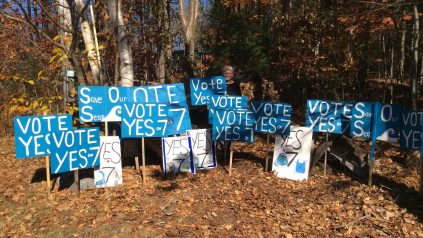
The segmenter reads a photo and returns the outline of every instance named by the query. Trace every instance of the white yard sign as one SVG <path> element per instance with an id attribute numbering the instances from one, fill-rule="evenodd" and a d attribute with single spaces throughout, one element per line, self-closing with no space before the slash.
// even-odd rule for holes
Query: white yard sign
<path id="1" fill-rule="evenodd" d="M 275 143 L 275 147 L 273 159 L 272 168 L 277 177 L 290 179 L 295 180 L 307 180 L 310 163 L 310 156 L 312 145 L 312 128 L 305 127 L 291 126 L 290 135 L 286 136 L 276 135 Z"/>
<path id="2" fill-rule="evenodd" d="M 211 129 L 198 129 L 194 130 L 188 130 L 187 135 L 191 138 L 192 154 L 194 160 L 195 168 L 203 169 L 206 168 L 215 168 L 217 163 L 216 162 L 215 150 L 214 143 L 211 137 Z"/>
<path id="3" fill-rule="evenodd" d="M 123 183 L 122 176 L 121 149 L 120 140 L 118 136 L 100 136 L 100 168 L 94 171 L 94 175 L 96 187 L 110 187 L 119 185 Z"/>
<path id="4" fill-rule="evenodd" d="M 179 137 L 172 137 L 162 138 L 162 145 L 163 167 L 164 173 L 176 174 L 180 172 L 188 172 L 195 173 L 195 168 L 192 157 L 191 145 L 190 136 L 181 136 Z"/>

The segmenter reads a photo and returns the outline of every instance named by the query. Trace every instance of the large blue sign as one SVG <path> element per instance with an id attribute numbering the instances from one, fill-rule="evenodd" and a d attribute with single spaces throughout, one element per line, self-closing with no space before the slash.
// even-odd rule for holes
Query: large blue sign
<path id="1" fill-rule="evenodd" d="M 251 109 L 255 114 L 255 131 L 264 133 L 273 134 L 288 135 L 290 132 L 290 123 L 292 111 L 291 105 L 282 103 L 276 103 L 264 101 L 251 101 Z"/>
<path id="2" fill-rule="evenodd" d="M 352 112 L 351 124 L 350 131 L 350 136 L 353 137 L 360 137 L 364 138 L 371 139 L 372 124 L 373 112 L 373 103 L 361 102 L 359 102 L 354 105 Z"/>
<path id="3" fill-rule="evenodd" d="M 348 103 L 331 101 L 315 100 L 307 100 L 306 119 L 306 127 L 312 127 L 314 132 L 325 132 L 337 134 L 342 134 L 349 130 L 350 120 L 351 116 L 351 112 L 353 105 Z"/>
<path id="4" fill-rule="evenodd" d="M 393 142 L 398 142 L 399 138 L 400 130 L 400 121 L 401 109 L 399 105 L 395 105 L 387 104 L 376 103 L 374 111 L 375 113 L 375 129 L 374 131 L 376 139 L 377 140 Z"/>
<path id="5" fill-rule="evenodd" d="M 248 107 L 248 97 L 246 96 L 227 96 L 214 95 L 209 102 L 208 107 L 209 105 L 209 112 L 208 116 L 209 124 L 213 124 L 213 122 L 215 115 L 215 110 L 228 110 L 247 109 Z"/>
<path id="6" fill-rule="evenodd" d="M 167 104 L 161 103 L 152 103 L 140 102 L 138 103 L 124 103 L 122 106 L 122 119 L 121 134 L 122 138 L 131 138 L 154 137 L 165 137 L 168 126 L 169 119 L 168 118 L 168 112 L 169 108 Z"/>
<path id="7" fill-rule="evenodd" d="M 51 139 L 48 134 L 52 132 L 65 131 L 72 129 L 72 116 L 70 115 L 64 114 L 62 115 L 29 116 L 15 117 L 13 118 L 14 122 L 14 128 L 16 155 L 17 158 L 27 158 L 39 156 L 45 156 L 50 154 L 49 147 L 49 143 Z"/>
<path id="8" fill-rule="evenodd" d="M 213 95 L 226 95 L 226 79 L 222 76 L 214 76 L 209 78 L 193 78 L 190 80 L 191 102 L 192 105 L 207 105 Z"/>
<path id="9" fill-rule="evenodd" d="M 83 129 L 55 132 L 50 134 L 51 142 L 51 170 L 53 174 L 71 171 L 100 165 L 99 155 L 100 139 L 100 132 L 99 128 L 83 128 Z"/>
<path id="10" fill-rule="evenodd" d="M 79 87 L 79 110 L 80 120 L 86 122 L 117 121 L 121 121 L 122 105 L 127 102 L 138 103 L 161 103 L 169 105 L 169 119 L 167 131 L 167 135 L 171 135 L 180 134 L 192 128 L 188 111 L 188 106 L 183 84 L 180 83 L 176 84 L 134 87 L 119 87 L 95 86 Z"/>
<path id="11" fill-rule="evenodd" d="M 212 132 L 212 136 L 213 140 L 220 141 L 235 141 L 254 142 L 254 127 L 255 121 L 254 112 L 248 110 L 244 110 L 215 110 L 215 116 L 213 120 Z"/>
<path id="12" fill-rule="evenodd" d="M 121 121 L 121 103 L 128 101 L 128 87 L 120 87 L 98 86 L 79 86 L 78 89 L 79 117 L 82 122 L 93 122 L 116 121 Z"/>
<path id="13" fill-rule="evenodd" d="M 401 123 L 400 144 L 401 148 L 411 149 L 415 150 L 419 150 L 421 146 L 421 139 L 422 134 L 421 132 L 423 124 L 423 112 L 419 111 L 402 111 L 401 116 Z"/>

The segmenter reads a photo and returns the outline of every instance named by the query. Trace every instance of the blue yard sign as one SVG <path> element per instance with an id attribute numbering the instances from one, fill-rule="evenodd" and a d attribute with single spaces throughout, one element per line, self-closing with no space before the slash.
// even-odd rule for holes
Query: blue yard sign
<path id="1" fill-rule="evenodd" d="M 122 138 L 131 138 L 154 137 L 165 137 L 168 126 L 168 111 L 169 109 L 168 104 L 160 103 L 152 103 L 140 102 L 138 103 L 124 103 L 122 106 L 122 121 L 121 134 Z"/>
<path id="2" fill-rule="evenodd" d="M 350 134 L 351 137 L 360 137 L 364 138 L 371 139 L 372 122 L 373 114 L 373 103 L 361 102 L 357 102 L 359 103 L 354 104 L 351 121 Z"/>
<path id="3" fill-rule="evenodd" d="M 16 155 L 17 158 L 27 158 L 39 156 L 45 156 L 50 154 L 49 147 L 49 142 L 52 140 L 49 137 L 49 133 L 53 132 L 66 131 L 72 129 L 72 115 L 62 114 L 64 115 L 29 116 L 13 117 L 14 124 L 14 128 Z"/>
<path id="4" fill-rule="evenodd" d="M 401 148 L 419 150 L 421 146 L 421 139 L 422 134 L 421 131 L 423 124 L 423 112 L 415 111 L 402 111 L 401 116 L 401 125 L 400 140 L 400 144 Z"/>
<path id="5" fill-rule="evenodd" d="M 83 129 L 55 132 L 50 134 L 51 142 L 50 151 L 51 149 L 51 168 L 52 174 L 54 174 L 98 166 L 100 165 L 99 155 L 100 139 L 100 132 L 99 128 L 83 128 Z"/>
<path id="6" fill-rule="evenodd" d="M 207 78 L 192 78 L 190 81 L 191 101 L 191 105 L 207 105 L 213 95 L 226 95 L 226 79 L 222 76 L 214 76 Z"/>
<path id="7" fill-rule="evenodd" d="M 401 120 L 400 122 L 401 109 L 399 105 L 383 104 L 377 103 L 374 111 L 378 113 L 375 116 L 375 128 L 374 132 L 377 140 L 393 142 L 398 142 L 399 138 L 400 130 L 400 126 Z"/>
<path id="8" fill-rule="evenodd" d="M 341 102 L 318 100 L 307 100 L 306 119 L 306 127 L 312 127 L 314 132 L 325 132 L 337 134 L 342 134 L 347 131 L 348 131 L 351 117 L 352 104 Z"/>
<path id="9" fill-rule="evenodd" d="M 213 124 L 213 122 L 215 115 L 215 110 L 228 110 L 247 109 L 248 107 L 248 97 L 246 96 L 226 96 L 214 95 L 209 102 L 208 107 L 209 105 L 209 111 L 208 118 L 209 124 Z"/>
<path id="10" fill-rule="evenodd" d="M 192 127 L 188 111 L 188 106 L 185 93 L 184 87 L 182 83 L 176 84 L 166 84 L 150 86 L 135 87 L 130 89 L 128 93 L 130 102 L 144 102 L 166 104 L 168 107 L 168 122 L 165 134 L 166 136 L 180 134 L 184 133 L 188 130 L 192 129 Z"/>
<path id="11" fill-rule="evenodd" d="M 251 109 L 255 114 L 255 131 L 269 134 L 273 134 L 288 135 L 290 132 L 290 124 L 292 109 L 290 104 L 269 102 L 265 101 L 251 101 Z"/>
<path id="12" fill-rule="evenodd" d="M 93 122 L 116 121 L 121 121 L 121 103 L 128 101 L 127 93 L 129 88 L 127 87 L 120 87 L 98 86 L 78 86 L 78 95 L 79 115 L 81 122 Z"/>
<path id="13" fill-rule="evenodd" d="M 253 111 L 238 109 L 240 110 L 215 110 L 215 116 L 213 120 L 212 132 L 212 136 L 213 140 L 218 141 L 233 141 L 254 142 L 254 135 L 255 117 Z"/>

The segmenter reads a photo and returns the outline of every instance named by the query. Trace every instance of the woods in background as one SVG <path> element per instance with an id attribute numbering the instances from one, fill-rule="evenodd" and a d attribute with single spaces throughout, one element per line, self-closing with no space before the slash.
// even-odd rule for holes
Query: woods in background
<path id="1" fill-rule="evenodd" d="M 182 81 L 186 83 L 188 78 L 219 74 L 222 66 L 228 64 L 234 65 L 245 94 L 254 99 L 278 99 L 292 104 L 294 109 L 294 119 L 303 122 L 306 98 L 354 101 L 375 101 L 399 103 L 406 109 L 419 109 L 419 105 L 423 66 L 420 34 L 423 4 L 418 1 L 355 1 L 339 0 L 299 1 L 285 0 L 273 1 L 217 0 L 207 1 L 133 0 L 127 1 L 13 0 L 0 2 L 1 40 L 0 86 L 4 89 L 0 99 L 2 132 L 11 133 L 11 116 L 18 114 L 33 114 L 37 112 L 76 112 L 75 87 L 79 85 L 114 85 L 131 86 Z M 74 69 L 75 77 L 66 73 Z"/>

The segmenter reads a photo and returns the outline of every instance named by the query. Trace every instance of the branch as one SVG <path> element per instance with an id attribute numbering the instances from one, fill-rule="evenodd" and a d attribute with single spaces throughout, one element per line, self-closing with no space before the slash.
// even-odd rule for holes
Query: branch
<path id="1" fill-rule="evenodd" d="M 46 16 L 50 21 L 51 22 L 57 27 L 62 30 L 71 34 L 75 34 L 76 33 L 73 29 L 69 29 L 68 27 L 57 22 L 57 20 L 54 20 L 51 16 L 48 10 L 37 0 L 34 1 L 37 3 L 37 4 L 46 15 Z"/>
<path id="2" fill-rule="evenodd" d="M 186 0 L 178 0 L 179 14 L 179 15 L 181 22 L 182 25 L 185 30 L 186 31 L 188 27 L 187 18 L 186 13 L 185 15 L 184 1 Z"/>
<path id="3" fill-rule="evenodd" d="M 0 8 L 0 14 L 7 18 L 7 19 L 23 24 L 33 28 L 34 31 L 40 34 L 49 41 L 56 46 L 62 49 L 63 50 L 69 55 L 69 52 L 66 46 L 53 40 L 52 38 L 45 33 L 39 30 L 36 26 L 31 23 L 24 20 L 20 19 L 16 17 L 13 17 L 9 15 L 2 10 Z"/>

